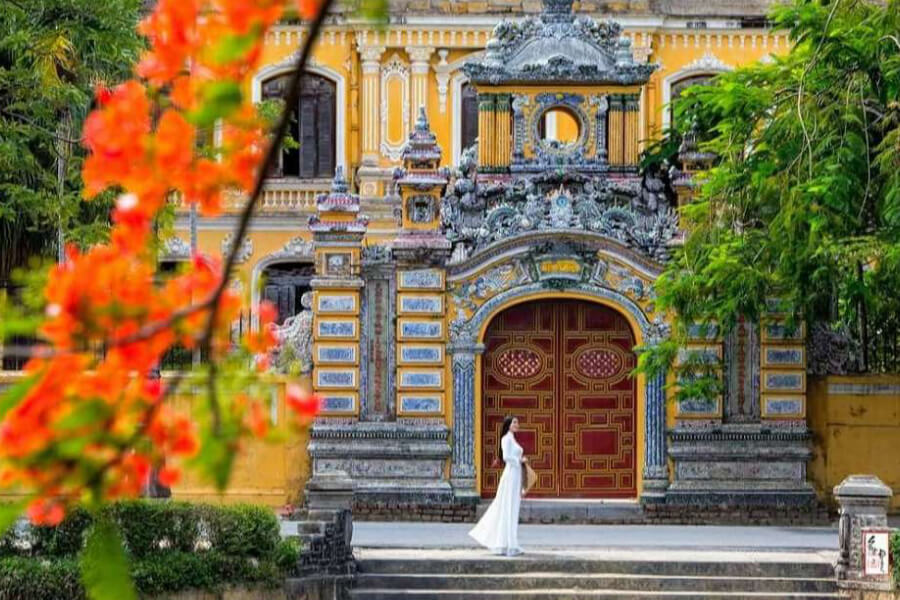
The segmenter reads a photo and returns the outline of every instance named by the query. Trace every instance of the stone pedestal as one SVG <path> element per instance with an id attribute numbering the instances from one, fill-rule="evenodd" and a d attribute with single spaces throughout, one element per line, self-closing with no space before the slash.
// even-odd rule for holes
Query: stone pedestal
<path id="1" fill-rule="evenodd" d="M 892 490 L 876 477 L 871 475 L 851 475 L 834 488 L 834 495 L 840 506 L 839 537 L 840 557 L 836 566 L 836 573 L 840 587 L 847 589 L 866 590 L 891 590 L 890 573 L 885 577 L 866 576 L 864 566 L 864 547 L 867 541 L 863 539 L 863 530 L 887 530 L 887 511 L 892 495 Z"/>
<path id="2" fill-rule="evenodd" d="M 303 518 L 298 525 L 298 535 L 303 547 L 298 565 L 298 571 L 301 576 L 313 574 L 349 575 L 355 571 L 351 542 L 352 538 L 352 515 L 351 511 L 354 489 L 353 481 L 342 471 L 315 474 L 307 483 L 305 496 L 307 505 Z"/>
<path id="3" fill-rule="evenodd" d="M 811 456 L 807 430 L 775 430 L 758 424 L 716 424 L 705 427 L 678 426 L 671 430 L 668 453 L 674 464 L 674 480 L 666 493 L 666 502 L 692 505 L 717 504 L 738 507 L 808 507 L 813 510 L 817 501 L 813 487 L 807 480 L 807 463 Z"/>
<path id="4" fill-rule="evenodd" d="M 447 502 L 453 494 L 450 485 L 444 476 L 444 466 L 451 453 L 448 439 L 449 431 L 443 423 L 436 421 L 432 424 L 415 424 L 399 422 L 316 423 L 312 428 L 309 450 L 312 461 L 313 478 L 338 470 L 346 472 L 355 484 L 355 503 L 372 504 L 395 502 Z"/>

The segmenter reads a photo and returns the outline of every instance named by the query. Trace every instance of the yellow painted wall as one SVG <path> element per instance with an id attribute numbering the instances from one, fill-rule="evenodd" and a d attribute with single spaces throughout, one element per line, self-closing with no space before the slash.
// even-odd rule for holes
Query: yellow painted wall
<path id="1" fill-rule="evenodd" d="M 891 504 L 891 512 L 900 512 L 900 393 L 882 387 L 879 391 L 877 386 L 900 386 L 900 375 L 886 376 L 834 376 L 809 378 L 807 406 L 809 424 L 813 434 L 813 459 L 809 466 L 809 475 L 822 499 L 832 502 L 831 494 L 834 487 L 850 474 L 874 474 L 893 490 L 894 494 Z M 861 388 L 846 389 L 848 385 L 871 386 L 867 391 Z"/>

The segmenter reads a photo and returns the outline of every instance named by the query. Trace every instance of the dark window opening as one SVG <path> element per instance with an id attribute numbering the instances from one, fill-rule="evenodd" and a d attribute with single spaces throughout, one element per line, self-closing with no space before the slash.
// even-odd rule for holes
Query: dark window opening
<path id="1" fill-rule="evenodd" d="M 478 135 L 478 95 L 475 87 L 466 82 L 461 88 L 461 150 L 465 150 L 476 142 Z"/>
<path id="2" fill-rule="evenodd" d="M 267 267 L 264 272 L 263 298 L 273 303 L 278 310 L 277 323 L 282 325 L 286 319 L 297 314 L 302 311 L 301 298 L 304 293 L 311 290 L 311 281 L 315 273 L 314 265 L 310 263 L 283 263 Z"/>
<path id="3" fill-rule="evenodd" d="M 334 176 L 336 160 L 336 86 L 331 80 L 317 75 L 307 74 L 300 81 L 301 93 L 298 105 L 292 108 L 291 117 L 290 136 L 299 144 L 299 148 L 288 148 L 283 151 L 279 163 L 270 175 L 279 177 L 330 178 Z M 262 87 L 262 99 L 284 98 L 287 93 L 288 75 L 266 81 Z"/>

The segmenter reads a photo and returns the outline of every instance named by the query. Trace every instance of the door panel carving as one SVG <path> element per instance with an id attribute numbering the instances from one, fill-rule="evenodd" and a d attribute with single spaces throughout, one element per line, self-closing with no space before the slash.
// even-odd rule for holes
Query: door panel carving
<path id="1" fill-rule="evenodd" d="M 597 304 L 572 300 L 523 303 L 500 313 L 490 324 L 485 339 L 482 382 L 482 496 L 493 497 L 503 465 L 495 465 L 499 432 L 506 414 L 519 417 L 521 430 L 517 437 L 538 476 L 532 495 L 550 497 L 633 497 L 636 493 L 635 467 L 636 457 L 636 386 L 629 374 L 635 365 L 634 338 L 626 319 L 613 309 Z"/>

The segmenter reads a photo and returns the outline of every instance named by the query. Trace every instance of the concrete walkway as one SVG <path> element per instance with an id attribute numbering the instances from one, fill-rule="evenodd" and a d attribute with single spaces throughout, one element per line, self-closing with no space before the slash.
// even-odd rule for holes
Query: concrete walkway
<path id="1" fill-rule="evenodd" d="M 519 541 L 526 550 L 617 549 L 653 549 L 772 551 L 776 552 L 838 550 L 837 527 L 805 528 L 739 526 L 618 525 L 554 525 L 522 524 L 519 530 Z M 358 548 L 429 549 L 466 549 L 479 547 L 467 534 L 472 525 L 467 523 L 407 522 L 357 522 L 353 524 L 353 545 Z M 282 535 L 296 534 L 296 522 L 282 521 Z"/>
<path id="2" fill-rule="evenodd" d="M 538 525 L 522 524 L 519 531 L 519 541 L 525 549 L 573 549 L 632 548 L 767 550 L 787 551 L 798 550 L 836 550 L 838 546 L 837 528 L 809 528 L 651 525 Z M 467 535 L 472 524 L 400 522 L 354 522 L 353 545 L 360 548 L 477 548 L 477 544 Z"/>

